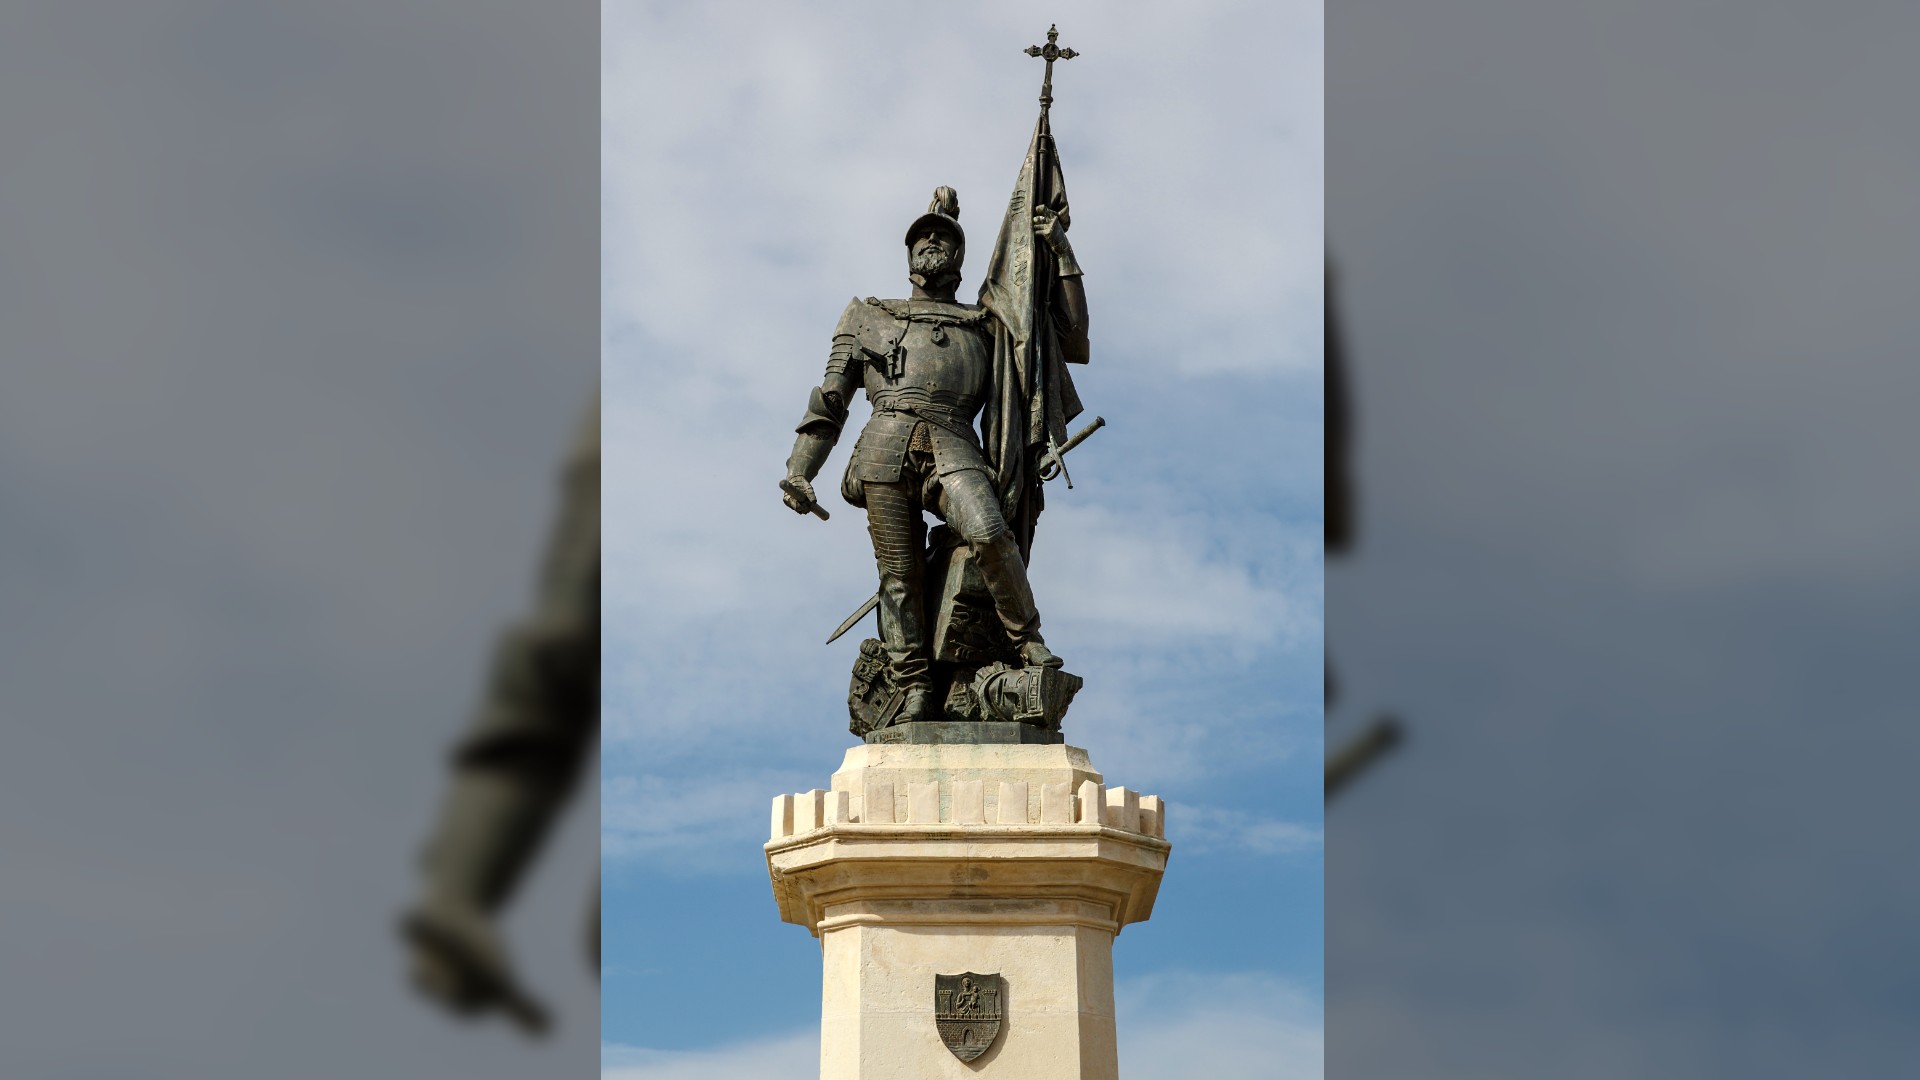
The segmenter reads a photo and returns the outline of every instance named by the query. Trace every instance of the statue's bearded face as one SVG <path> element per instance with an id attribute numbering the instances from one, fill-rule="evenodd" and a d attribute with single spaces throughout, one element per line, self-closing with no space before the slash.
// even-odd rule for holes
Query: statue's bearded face
<path id="1" fill-rule="evenodd" d="M 958 270 L 958 246 L 945 232 L 929 228 L 915 238 L 910 250 L 910 269 L 914 274 L 931 277 Z"/>

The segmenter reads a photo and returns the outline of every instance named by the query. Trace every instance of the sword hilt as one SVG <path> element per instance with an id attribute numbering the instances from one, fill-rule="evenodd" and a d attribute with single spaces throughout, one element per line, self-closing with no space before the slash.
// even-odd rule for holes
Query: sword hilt
<path id="1" fill-rule="evenodd" d="M 806 499 L 806 510 L 824 521 L 830 520 L 830 514 L 813 499 Z M 779 485 L 780 489 L 788 496 L 798 501 L 803 498 L 803 493 L 787 480 L 782 480 Z"/>
<path id="2" fill-rule="evenodd" d="M 1072 490 L 1073 486 L 1070 474 L 1065 466 L 1063 455 L 1064 449 L 1054 444 L 1050 435 L 1049 440 L 1049 451 L 1043 460 L 1040 472 L 1043 482 L 1052 475 L 1057 475 L 1065 479 L 1068 489 Z M 1053 471 L 1051 475 L 1048 471 L 1049 465 Z"/>
<path id="3" fill-rule="evenodd" d="M 1037 474 L 1042 481 L 1049 481 L 1056 476 L 1062 476 L 1066 478 L 1069 489 L 1073 487 L 1070 475 L 1067 474 L 1064 465 L 1064 455 L 1079 445 L 1105 424 L 1104 417 L 1096 417 L 1089 425 L 1069 438 L 1065 444 L 1055 446 L 1049 437 L 1049 451 L 1043 457 Z"/>

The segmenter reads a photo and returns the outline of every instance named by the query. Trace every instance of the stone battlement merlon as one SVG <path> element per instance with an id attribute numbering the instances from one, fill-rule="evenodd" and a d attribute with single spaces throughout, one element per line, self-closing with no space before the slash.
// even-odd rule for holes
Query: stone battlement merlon
<path id="1" fill-rule="evenodd" d="M 1118 1075 L 1113 999 L 1113 945 L 1124 928 L 1150 920 L 1172 845 L 1165 839 L 1166 805 L 1157 797 L 1120 785 L 1109 786 L 1084 749 L 1062 743 L 863 743 L 849 748 L 828 786 L 772 799 L 771 839 L 763 845 L 775 904 L 783 921 L 806 928 L 821 943 L 822 981 L 822 1080 L 871 1080 L 898 1076 L 968 1080 L 979 1065 L 952 1048 L 979 1050 L 987 1072 L 1004 1080 L 1113 1080 Z M 984 1009 L 990 990 L 997 1008 L 978 1018 L 945 1011 L 935 995 L 938 988 L 959 993 L 970 978 Z"/>
<path id="2" fill-rule="evenodd" d="M 1079 783 L 1077 790 L 1066 780 L 1043 784 L 1036 794 L 1025 780 L 991 783 L 980 779 L 909 782 L 903 792 L 891 781 L 870 781 L 862 792 L 818 789 L 773 797 L 770 841 L 779 841 L 839 825 L 880 825 L 910 828 L 944 825 L 989 830 L 1028 826 L 1101 826 L 1165 840 L 1165 803 L 1159 796 L 1145 795 L 1123 786 L 1109 788 L 1090 779 Z"/>

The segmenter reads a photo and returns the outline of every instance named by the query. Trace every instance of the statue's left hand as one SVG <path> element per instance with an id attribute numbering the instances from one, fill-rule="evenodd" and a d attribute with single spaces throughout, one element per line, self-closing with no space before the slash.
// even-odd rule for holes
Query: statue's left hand
<path id="1" fill-rule="evenodd" d="M 1066 234 L 1071 218 L 1065 211 L 1057 212 L 1050 207 L 1040 206 L 1033 213 L 1033 225 L 1035 234 L 1045 241 L 1057 253 L 1064 253 L 1070 249 Z"/>

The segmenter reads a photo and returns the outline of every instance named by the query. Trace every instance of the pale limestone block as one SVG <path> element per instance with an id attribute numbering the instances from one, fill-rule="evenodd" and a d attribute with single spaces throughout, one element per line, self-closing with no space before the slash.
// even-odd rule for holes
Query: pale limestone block
<path id="1" fill-rule="evenodd" d="M 825 793 L 826 803 L 826 823 L 832 825 L 844 824 L 851 821 L 851 794 L 846 791 L 829 791 Z"/>
<path id="2" fill-rule="evenodd" d="M 997 821 L 1002 824 L 1028 824 L 1029 820 L 1028 812 L 1029 786 L 1025 781 L 1003 782 L 998 785 L 998 808 Z"/>
<path id="3" fill-rule="evenodd" d="M 1164 803 L 1160 796 L 1142 795 L 1139 802 L 1140 830 L 1144 834 L 1158 838 L 1164 838 Z"/>
<path id="4" fill-rule="evenodd" d="M 1071 793 L 1084 779 L 1102 783 L 1106 780 L 1092 765 L 1083 749 L 1063 744 L 968 745 L 862 744 L 849 748 L 839 769 L 833 774 L 832 787 L 860 793 L 873 781 L 891 782 L 901 804 L 909 783 L 939 780 L 944 783 L 960 779 L 986 780 L 990 800 L 998 782 L 1027 781 L 1031 795 L 1046 783 L 1067 782 Z"/>
<path id="5" fill-rule="evenodd" d="M 890 781 L 869 781 L 866 786 L 863 810 L 864 822 L 870 824 L 892 824 L 896 822 L 894 784 Z"/>
<path id="6" fill-rule="evenodd" d="M 822 1017 L 819 1077 L 836 1079 L 861 1077 L 860 1047 L 861 1017 L 856 1013 L 843 1017 Z"/>
<path id="7" fill-rule="evenodd" d="M 908 784 L 908 824 L 937 824 L 940 820 L 940 786 L 938 780 L 921 783 Z"/>
<path id="8" fill-rule="evenodd" d="M 794 836 L 808 816 L 810 793 L 786 797 L 799 817 L 767 850 L 781 917 L 817 933 L 822 951 L 820 1080 L 1115 1080 L 1118 1074 L 1113 1003 L 1112 944 L 1119 927 L 1148 919 L 1165 865 L 1164 802 L 1119 786 L 1109 791 L 1081 749 L 1059 746 L 870 745 L 852 748 L 820 804 L 822 819 L 833 824 L 845 814 L 870 823 L 937 823 L 943 815 L 957 824 L 995 820 L 1001 829 L 850 829 Z M 928 1016 L 933 972 L 998 971 L 1005 979 L 1007 1021 L 989 1054 L 970 1066 L 944 1049 Z"/>
<path id="9" fill-rule="evenodd" d="M 1040 824 L 1069 824 L 1073 820 L 1071 784 L 1066 781 L 1042 784 L 1041 814 Z"/>
<path id="10" fill-rule="evenodd" d="M 954 780 L 952 788 L 952 819 L 954 824 L 963 825 L 985 824 L 985 811 L 984 807 L 985 789 L 984 780 Z"/>
<path id="11" fill-rule="evenodd" d="M 864 922 L 823 934 L 823 985 L 821 1077 L 825 1080 L 974 1080 L 983 1076 L 1013 1080 L 1116 1080 L 1117 1072 L 1110 933 L 1071 925 L 1035 925 L 1018 921 L 1019 904 L 1007 905 L 1008 923 L 983 922 L 935 931 Z M 1006 1022 L 982 1067 L 960 1063 L 942 1046 L 927 1016 L 933 973 L 980 969 L 995 971 L 1004 978 Z"/>
<path id="12" fill-rule="evenodd" d="M 821 789 L 813 789 L 795 797 L 795 808 L 794 829 L 796 833 L 804 833 L 818 829 L 824 824 L 825 794 Z"/>
<path id="13" fill-rule="evenodd" d="M 1101 824 L 1103 820 L 1103 809 L 1105 802 L 1105 785 L 1089 780 L 1081 782 L 1078 790 L 1075 809 L 1075 821 L 1084 824 Z"/>
<path id="14" fill-rule="evenodd" d="M 774 796 L 772 801 L 771 838 L 777 840 L 792 835 L 794 831 L 794 806 L 795 796 L 791 794 Z"/>

